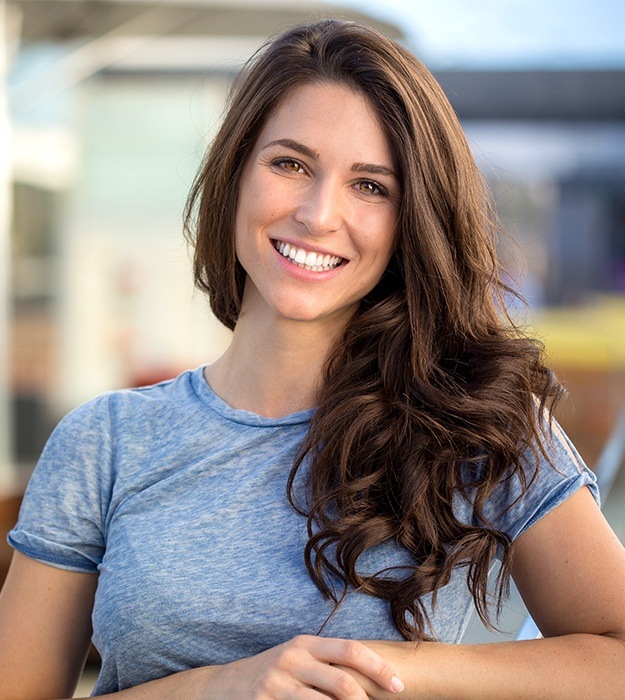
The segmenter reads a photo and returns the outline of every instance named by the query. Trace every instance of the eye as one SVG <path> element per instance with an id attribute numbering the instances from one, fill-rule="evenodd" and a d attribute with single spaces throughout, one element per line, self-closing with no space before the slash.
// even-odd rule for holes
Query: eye
<path id="1" fill-rule="evenodd" d="M 388 191 L 383 186 L 376 182 L 371 180 L 360 180 L 356 185 L 357 189 L 362 192 L 369 195 L 386 196 L 388 195 Z"/>
<path id="2" fill-rule="evenodd" d="M 287 172 L 292 173 L 299 173 L 304 172 L 304 168 L 297 160 L 290 158 L 281 158 L 274 160 L 272 164 Z"/>

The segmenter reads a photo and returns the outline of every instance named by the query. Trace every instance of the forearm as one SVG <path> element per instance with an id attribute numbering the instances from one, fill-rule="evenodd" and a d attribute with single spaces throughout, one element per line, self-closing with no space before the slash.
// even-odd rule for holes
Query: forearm
<path id="1" fill-rule="evenodd" d="M 211 678 L 219 666 L 209 666 L 180 672 L 124 690 L 98 697 L 114 700 L 156 700 L 208 700 L 210 696 L 208 690 L 211 684 Z M 88 700 L 86 697 L 79 700 Z"/>
<path id="2" fill-rule="evenodd" d="M 179 673 L 104 697 L 134 700 L 177 700 L 248 700 L 255 698 L 310 697 L 310 690 L 315 689 L 314 696 L 336 698 L 352 698 L 356 700 L 367 700 L 368 694 L 364 687 L 349 676 L 357 673 L 368 684 L 378 689 L 387 688 L 393 697 L 400 689 L 394 668 L 381 656 L 364 644 L 354 640 L 300 635 L 288 641 L 252 656 L 221 665 L 203 667 Z"/>
<path id="3" fill-rule="evenodd" d="M 495 700 L 551 699 L 568 700 L 596 698 L 604 700 L 625 698 L 625 641 L 612 637 L 586 634 L 576 634 L 532 641 L 499 643 L 476 645 L 450 645 L 434 643 L 368 642 L 374 650 L 383 655 L 393 664 L 406 686 L 401 696 L 404 700 L 435 698 Z M 379 700 L 395 696 L 371 688 L 370 697 Z"/>

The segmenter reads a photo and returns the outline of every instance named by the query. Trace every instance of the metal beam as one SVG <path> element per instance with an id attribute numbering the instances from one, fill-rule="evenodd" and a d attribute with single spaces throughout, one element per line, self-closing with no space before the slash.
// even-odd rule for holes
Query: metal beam
<path id="1" fill-rule="evenodd" d="M 625 119 L 625 70 L 596 70 L 560 71 L 438 71 L 436 76 L 457 113 L 461 119 L 500 120 L 553 120 L 576 121 L 605 121 Z"/>
<path id="2" fill-rule="evenodd" d="M 313 0 L 10 0 L 22 10 L 24 16 L 22 35 L 24 43 L 47 41 L 68 41 L 99 36 L 117 28 L 145 14 L 146 10 L 157 8 L 162 12 L 171 14 L 174 22 L 176 15 L 183 17 L 189 15 L 177 28 L 176 33 L 182 36 L 243 36 L 247 35 L 268 36 L 281 28 L 317 17 L 340 17 L 363 21 L 379 28 L 395 38 L 401 38 L 402 34 L 395 25 L 376 19 L 356 10 Z M 147 22 L 145 28 L 139 31 L 145 34 L 154 33 Z"/>

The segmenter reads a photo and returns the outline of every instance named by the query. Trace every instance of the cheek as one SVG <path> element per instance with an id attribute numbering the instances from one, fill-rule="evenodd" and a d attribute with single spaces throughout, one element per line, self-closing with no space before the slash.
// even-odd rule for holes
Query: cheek
<path id="1" fill-rule="evenodd" d="M 254 215 L 259 221 L 268 224 L 287 215 L 292 210 L 294 201 L 293 192 L 289 188 L 287 183 L 271 181 L 264 186 L 261 182 L 250 194 L 254 198 L 251 200 L 254 211 Z"/>
<path id="2" fill-rule="evenodd" d="M 373 233 L 369 237 L 369 245 L 371 250 L 375 252 L 377 258 L 388 262 L 392 256 L 396 244 L 397 236 L 397 215 L 386 213 L 378 218 L 373 226 L 369 230 Z"/>
<path id="3" fill-rule="evenodd" d="M 237 258 L 240 261 L 241 248 L 244 244 L 246 237 L 247 225 L 242 214 L 239 206 L 235 219 L 234 232 L 235 246 L 235 250 Z"/>
<path id="4" fill-rule="evenodd" d="M 252 255 L 254 222 L 251 216 L 254 213 L 246 205 L 245 199 L 242 199 L 239 205 L 235 219 L 234 238 L 236 258 L 242 266 L 247 269 L 247 265 Z"/>
<path id="5" fill-rule="evenodd" d="M 269 225 L 275 220 L 281 217 L 288 208 L 284 190 L 274 183 L 264 181 L 262 177 L 249 178 L 247 187 L 241 197 L 237 212 L 237 230 L 256 229 Z"/>
<path id="6" fill-rule="evenodd" d="M 240 195 L 235 218 L 235 244 L 237 248 L 237 253 L 240 246 L 245 246 L 254 230 L 261 221 L 260 212 L 262 208 L 262 202 L 260 202 L 255 190 L 247 185 Z"/>
<path id="7" fill-rule="evenodd" d="M 389 260 L 392 256 L 398 243 L 399 231 L 399 213 L 395 208 L 392 213 L 388 218 L 385 229 L 386 230 L 385 243 L 388 254 Z"/>

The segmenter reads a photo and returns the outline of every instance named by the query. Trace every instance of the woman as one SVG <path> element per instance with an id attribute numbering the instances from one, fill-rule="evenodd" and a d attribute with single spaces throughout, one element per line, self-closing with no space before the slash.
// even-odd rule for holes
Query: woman
<path id="1" fill-rule="evenodd" d="M 287 31 L 258 55 L 235 88 L 229 112 L 191 192 L 186 227 L 194 234 L 196 283 L 208 293 L 216 316 L 234 331 L 232 344 L 217 362 L 160 385 L 102 396 L 66 416 L 49 441 L 29 487 L 18 525 L 9 537 L 17 552 L 0 604 L 0 695 L 4 698 L 47 698 L 71 695 L 92 630 L 104 663 L 95 693 L 132 698 L 306 699 L 427 698 L 611 698 L 625 695 L 625 554 L 595 505 L 595 481 L 547 412 L 562 390 L 542 362 L 539 347 L 506 321 L 493 244 L 494 231 L 482 185 L 456 118 L 433 78 L 413 56 L 374 31 L 356 24 L 325 21 Z M 546 640 L 468 647 L 459 643 L 472 605 L 485 620 L 489 612 L 488 571 L 495 560 L 502 562 L 494 601 L 500 601 L 512 573 Z"/>

